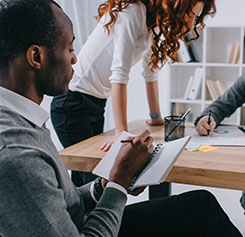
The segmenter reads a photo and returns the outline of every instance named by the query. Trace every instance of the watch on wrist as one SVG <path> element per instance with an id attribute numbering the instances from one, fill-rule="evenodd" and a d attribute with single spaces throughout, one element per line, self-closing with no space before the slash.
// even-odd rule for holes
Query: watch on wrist
<path id="1" fill-rule="evenodd" d="M 101 183 L 101 179 L 102 178 L 98 177 L 94 180 L 94 184 L 95 194 L 96 198 L 98 198 L 98 200 L 101 196 L 103 192 L 103 188 Z"/>

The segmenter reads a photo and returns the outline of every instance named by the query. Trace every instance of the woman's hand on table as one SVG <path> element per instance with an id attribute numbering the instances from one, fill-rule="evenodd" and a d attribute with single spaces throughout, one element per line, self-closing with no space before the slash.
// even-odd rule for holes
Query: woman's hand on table
<path id="1" fill-rule="evenodd" d="M 109 150 L 114 142 L 116 141 L 119 136 L 120 136 L 121 132 L 117 132 L 116 134 L 115 132 L 114 138 L 111 140 L 105 142 L 105 143 L 99 148 L 105 152 L 109 151 Z"/>

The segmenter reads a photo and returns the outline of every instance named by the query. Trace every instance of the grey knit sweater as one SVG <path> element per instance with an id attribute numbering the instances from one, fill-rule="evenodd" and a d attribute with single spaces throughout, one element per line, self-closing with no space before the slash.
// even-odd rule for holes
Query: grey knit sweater
<path id="1" fill-rule="evenodd" d="M 126 201 L 126 196 L 121 192 L 112 188 L 106 188 L 100 200 L 97 205 L 92 199 L 89 190 L 89 184 L 78 189 L 71 182 L 67 171 L 56 150 L 50 138 L 49 130 L 44 127 L 40 128 L 13 111 L 4 106 L 0 106 L 0 236 L 7 237 L 12 237 L 16 236 L 23 237 L 34 236 L 51 237 L 60 236 L 117 236 L 120 227 L 121 219 Z"/>

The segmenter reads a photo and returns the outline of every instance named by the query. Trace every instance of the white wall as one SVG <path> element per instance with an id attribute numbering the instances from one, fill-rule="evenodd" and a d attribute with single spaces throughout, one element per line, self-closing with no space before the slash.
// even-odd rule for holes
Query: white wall
<path id="1" fill-rule="evenodd" d="M 234 1 L 228 0 L 216 0 L 217 13 L 216 14 L 214 18 L 210 18 L 207 22 L 207 24 L 211 23 L 220 24 L 222 25 L 223 24 L 227 25 L 232 24 L 237 24 L 237 25 L 241 24 L 245 24 L 245 17 L 244 13 L 245 9 L 245 1 L 243 0 L 232 0 Z"/>
<path id="2" fill-rule="evenodd" d="M 210 190 L 215 195 L 234 223 L 242 232 L 245 237 L 245 217 L 243 213 L 244 212 L 240 205 L 239 200 L 242 191 L 227 190 L 223 189 L 200 187 L 190 185 L 174 184 L 172 186 L 172 193 L 174 194 L 189 190 L 202 188 Z M 149 112 L 146 97 L 144 82 L 141 76 L 141 64 L 138 64 L 133 67 L 130 73 L 131 78 L 128 87 L 128 121 L 131 121 L 135 119 L 147 119 Z M 206 24 L 220 24 L 224 25 L 245 23 L 245 0 L 216 0 L 217 8 L 217 13 L 215 17 L 207 20 Z M 170 113 L 168 105 L 169 92 L 169 82 L 168 65 L 166 65 L 159 75 L 159 81 L 160 103 L 162 115 L 167 115 Z M 113 128 L 114 126 L 110 98 L 107 103 L 105 127 L 106 130 Z M 59 2 L 65 4 L 74 22 L 76 21 L 76 16 L 72 15 L 72 5 L 75 0 L 65 1 L 59 0 Z M 51 130 L 52 137 L 58 149 L 62 148 L 52 128 L 50 121 L 49 120 L 48 126 Z M 149 194 L 145 191 L 139 198 L 130 198 L 129 202 L 132 202 L 147 199 Z M 50 98 L 44 98 L 43 106 L 49 111 Z M 75 24 L 75 32 L 79 33 L 79 27 L 86 27 L 86 22 L 83 26 Z M 91 12 L 95 12 L 95 8 L 91 8 Z M 88 11 L 85 11 L 86 17 L 88 17 Z M 89 30 L 90 29 L 86 29 L 85 36 Z M 81 2 L 85 3 L 85 0 L 82 0 Z M 80 43 L 75 46 L 79 47 Z M 84 39 L 79 41 L 83 42 Z M 92 0 L 86 0 L 88 2 Z M 98 4 L 99 0 L 97 0 Z"/>

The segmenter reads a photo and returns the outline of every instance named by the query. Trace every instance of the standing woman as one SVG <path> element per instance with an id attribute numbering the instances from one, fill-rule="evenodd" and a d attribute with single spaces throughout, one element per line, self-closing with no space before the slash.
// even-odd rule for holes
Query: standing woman
<path id="1" fill-rule="evenodd" d="M 111 94 L 112 98 L 113 111 L 115 126 L 115 135 L 113 141 L 108 141 L 100 148 L 106 152 L 122 131 L 127 131 L 127 85 L 129 78 L 129 73 L 132 66 L 142 59 L 143 65 L 143 76 L 145 80 L 148 101 L 150 113 L 150 119 L 146 121 L 149 125 L 156 126 L 164 124 L 160 112 L 158 96 L 158 80 L 157 71 L 168 61 L 174 62 L 178 60 L 176 53 L 179 48 L 179 44 L 178 40 L 182 40 L 192 29 L 195 35 L 194 39 L 199 38 L 198 29 L 204 26 L 203 20 L 206 15 L 214 14 L 216 10 L 214 0 L 109 0 L 99 6 L 97 19 L 99 23 L 90 36 L 78 55 L 78 61 L 74 68 L 75 72 L 67 93 L 54 98 L 51 105 L 51 117 L 54 127 L 63 146 L 66 147 L 83 140 L 103 132 L 104 118 L 104 109 L 107 99 Z M 85 174 L 79 173 L 73 173 L 72 178 L 74 182 L 78 186 L 92 178 L 86 179 Z M 80 175 L 82 175 L 82 183 Z M 135 90 L 137 94 L 137 88 Z"/>

